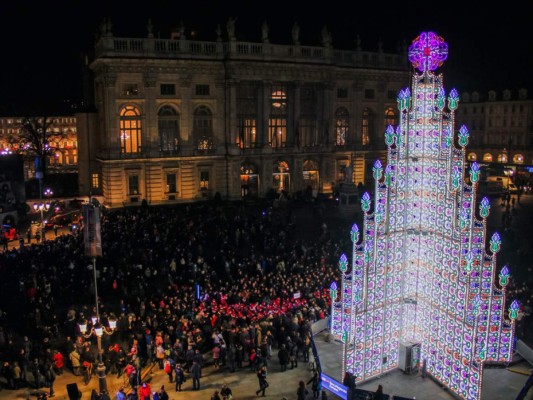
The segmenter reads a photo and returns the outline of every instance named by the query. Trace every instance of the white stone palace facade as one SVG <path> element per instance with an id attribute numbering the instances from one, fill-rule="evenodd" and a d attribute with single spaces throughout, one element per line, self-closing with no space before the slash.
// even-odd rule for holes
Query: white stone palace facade
<path id="1" fill-rule="evenodd" d="M 354 183 L 372 182 L 372 166 L 377 158 L 386 159 L 386 149 L 383 142 L 385 127 L 398 122 L 397 94 L 410 76 L 404 49 L 400 54 L 389 54 L 382 51 L 338 50 L 332 47 L 329 34 L 324 34 L 321 46 L 303 46 L 295 36 L 291 45 L 272 45 L 265 34 L 261 43 L 237 41 L 232 30 L 210 42 L 188 39 L 183 31 L 169 39 L 155 38 L 149 31 L 146 38 L 120 38 L 113 35 L 108 24 L 103 24 L 90 67 L 94 75 L 95 113 L 78 113 L 80 194 L 102 194 L 110 207 L 134 204 L 146 199 L 149 204 L 186 202 L 209 198 L 219 192 L 223 199 L 263 196 L 272 191 L 293 194 L 310 186 L 315 194 L 329 194 L 344 178 L 346 167 L 352 167 Z"/>

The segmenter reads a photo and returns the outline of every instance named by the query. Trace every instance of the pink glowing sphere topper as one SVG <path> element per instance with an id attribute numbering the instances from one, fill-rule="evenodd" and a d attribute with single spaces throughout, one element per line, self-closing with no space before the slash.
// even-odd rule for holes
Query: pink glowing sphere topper
<path id="1" fill-rule="evenodd" d="M 444 39 L 433 32 L 422 32 L 411 44 L 408 50 L 409 61 L 413 64 L 413 66 L 422 72 L 428 71 L 432 71 L 441 66 L 446 59 L 448 54 L 448 45 L 444 41 Z"/>

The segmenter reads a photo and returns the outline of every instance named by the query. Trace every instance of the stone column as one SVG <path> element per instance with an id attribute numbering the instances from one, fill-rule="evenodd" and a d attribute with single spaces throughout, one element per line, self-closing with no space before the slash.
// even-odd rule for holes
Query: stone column
<path id="1" fill-rule="evenodd" d="M 192 149 L 196 144 L 193 139 L 192 134 L 192 125 L 193 117 L 192 113 L 193 111 L 190 106 L 190 95 L 191 79 L 185 78 L 180 79 L 179 83 L 181 102 L 180 129 L 180 137 L 181 147 L 184 149 Z"/>
<path id="2" fill-rule="evenodd" d="M 363 104 L 362 106 L 363 98 L 363 85 L 358 79 L 353 85 L 353 103 L 354 105 L 352 109 L 354 110 L 354 127 L 353 131 L 355 134 L 355 143 L 356 149 L 361 149 L 362 145 L 362 118 Z"/>
<path id="3" fill-rule="evenodd" d="M 323 88 L 323 99 L 324 103 L 323 114 L 323 135 L 322 142 L 324 146 L 329 147 L 334 145 L 336 141 L 335 122 L 335 107 L 333 93 L 335 86 L 334 82 L 326 82 Z"/>
<path id="4" fill-rule="evenodd" d="M 387 88 L 386 82 L 382 79 L 378 82 L 377 86 L 376 101 L 377 99 L 376 114 L 374 120 L 374 131 L 372 132 L 373 136 L 371 138 L 371 145 L 375 148 L 386 148 L 383 137 L 385 130 L 384 122 L 385 116 L 386 86 Z"/>
<path id="5" fill-rule="evenodd" d="M 216 80 L 215 83 L 216 109 L 213 123 L 213 138 L 216 154 L 224 154 L 226 150 L 226 144 L 227 144 L 229 148 L 230 143 L 225 142 L 230 140 L 231 131 L 229 122 L 230 118 L 228 113 L 229 109 L 229 88 L 227 83 L 223 80 Z"/>
<path id="6" fill-rule="evenodd" d="M 258 118 L 258 134 L 260 146 L 265 149 L 271 149 L 268 139 L 268 132 L 270 108 L 271 81 L 263 81 L 260 91 L 260 96 Z"/>
<path id="7" fill-rule="evenodd" d="M 301 85 L 301 81 L 295 81 L 293 87 L 293 96 L 292 106 L 289 110 L 289 119 L 290 125 L 289 136 L 287 140 L 290 145 L 297 148 L 301 147 L 301 137 L 299 137 L 299 124 L 301 109 L 300 93 Z"/>
<path id="8" fill-rule="evenodd" d="M 96 106 L 100 106 L 107 111 L 102 114 L 107 118 L 103 121 L 104 127 L 102 134 L 104 139 L 102 142 L 107 154 L 104 155 L 107 157 L 114 158 L 118 158 L 120 153 L 119 115 L 119 111 L 116 107 L 116 95 L 117 91 L 116 86 L 117 75 L 114 73 L 104 73 L 98 80 L 100 81 L 102 90 L 102 100 L 103 104 Z"/>
<path id="9" fill-rule="evenodd" d="M 235 80 L 231 80 L 226 83 L 226 113 L 228 120 L 226 123 L 228 131 L 227 136 L 227 140 L 229 140 L 228 147 L 229 153 L 235 155 L 239 154 L 239 149 L 237 145 L 237 139 L 239 134 L 239 130 L 237 116 L 237 88 L 238 82 Z"/>
<path id="10" fill-rule="evenodd" d="M 142 130 L 142 138 L 143 154 L 151 156 L 156 156 L 159 152 L 159 145 L 157 125 L 157 118 L 156 95 L 157 72 L 149 70 L 144 73 L 143 79 L 144 81 L 144 96 L 145 100 L 144 107 L 144 118 Z"/>

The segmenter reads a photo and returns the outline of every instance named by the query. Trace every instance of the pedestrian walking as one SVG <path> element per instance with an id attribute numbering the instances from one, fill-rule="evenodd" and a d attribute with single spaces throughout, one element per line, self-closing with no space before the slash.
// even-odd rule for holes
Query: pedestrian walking
<path id="1" fill-rule="evenodd" d="M 182 391 L 181 387 L 182 385 L 186 380 L 185 376 L 185 372 L 182 367 L 181 364 L 177 363 L 175 369 L 175 390 L 178 391 Z"/>
<path id="2" fill-rule="evenodd" d="M 315 370 L 312 377 L 307 383 L 307 384 L 311 384 L 314 399 L 318 399 L 321 389 L 321 379 L 319 374 L 317 370 Z"/>
<path id="3" fill-rule="evenodd" d="M 56 378 L 56 374 L 54 370 L 54 364 L 50 363 L 46 366 L 45 374 L 46 384 L 48 385 L 49 389 L 49 397 L 55 397 L 54 390 L 54 383 Z"/>
<path id="4" fill-rule="evenodd" d="M 304 381 L 300 380 L 298 385 L 297 394 L 297 400 L 305 400 L 308 393 L 308 391 L 306 388 Z"/>
<path id="5" fill-rule="evenodd" d="M 257 375 L 259 383 L 259 390 L 256 391 L 256 395 L 259 395 L 259 393 L 262 393 L 262 397 L 265 397 L 265 392 L 266 388 L 268 388 L 269 384 L 267 381 L 267 367 L 263 365 L 257 372 Z"/>

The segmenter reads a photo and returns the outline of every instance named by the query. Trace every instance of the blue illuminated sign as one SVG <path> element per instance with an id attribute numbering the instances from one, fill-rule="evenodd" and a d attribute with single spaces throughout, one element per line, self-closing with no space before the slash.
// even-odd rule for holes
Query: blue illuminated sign
<path id="1" fill-rule="evenodd" d="M 348 387 L 345 386 L 331 377 L 321 372 L 322 388 L 327 390 L 344 400 L 348 400 Z"/>

